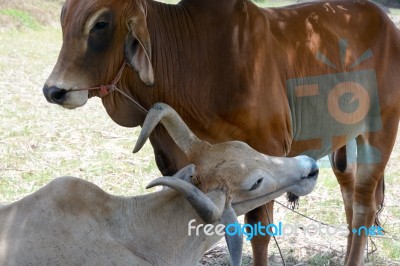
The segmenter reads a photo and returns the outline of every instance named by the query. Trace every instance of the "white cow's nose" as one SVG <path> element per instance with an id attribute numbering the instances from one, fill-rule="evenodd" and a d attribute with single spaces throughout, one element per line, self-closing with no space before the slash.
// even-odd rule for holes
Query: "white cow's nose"
<path id="1" fill-rule="evenodd" d="M 316 162 L 313 158 L 303 155 L 299 155 L 301 156 L 294 157 L 298 160 L 301 170 L 302 168 L 302 178 L 318 178 L 319 168 Z"/>

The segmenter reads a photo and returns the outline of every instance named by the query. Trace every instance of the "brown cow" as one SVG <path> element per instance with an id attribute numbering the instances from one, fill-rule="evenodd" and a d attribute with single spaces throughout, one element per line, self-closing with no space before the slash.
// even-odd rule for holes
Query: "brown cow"
<path id="1" fill-rule="evenodd" d="M 310 3 L 275 9 L 262 9 L 247 0 L 182 0 L 178 5 L 168 5 L 148 0 L 67 0 L 62 10 L 63 45 L 56 65 L 43 90 L 48 101 L 69 108 L 81 107 L 91 96 L 101 96 L 107 112 L 114 121 L 122 126 L 133 127 L 143 124 L 145 112 L 138 104 L 133 104 L 126 96 L 131 97 L 146 109 L 159 100 L 171 105 L 199 137 L 213 143 L 234 139 L 244 141 L 260 152 L 274 156 L 293 155 L 305 153 L 318 158 L 333 152 L 332 164 L 341 187 L 349 229 L 372 225 L 378 208 L 383 200 L 383 173 L 394 143 L 399 122 L 400 80 L 397 65 L 400 60 L 400 34 L 384 12 L 376 5 L 367 1 L 333 1 L 325 3 Z M 163 128 L 159 128 L 150 136 L 158 166 L 164 175 L 170 175 L 188 163 L 186 158 L 169 137 Z M 347 265 L 358 265 L 362 263 L 366 237 L 349 234 L 346 258 Z M 254 265 L 267 264 L 267 236 L 252 239 Z M 261 207 L 245 215 L 248 223 L 262 222 L 267 224 L 266 209 Z M 99 90 L 81 90 L 108 83 L 112 79 L 123 93 L 115 90 L 105 96 L 112 86 L 106 86 Z M 125 58 L 132 68 L 120 68 Z M 348 141 L 355 138 L 358 144 L 346 146 Z M 354 152 L 356 147 L 358 157 L 350 161 Z M 120 79 L 115 77 L 120 69 Z M 273 210 L 270 202 L 268 209 Z"/>

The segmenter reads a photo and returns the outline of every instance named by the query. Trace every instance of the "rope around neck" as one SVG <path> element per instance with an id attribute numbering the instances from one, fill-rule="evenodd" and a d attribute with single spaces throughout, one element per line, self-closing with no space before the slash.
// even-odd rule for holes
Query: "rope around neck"
<path id="1" fill-rule="evenodd" d="M 128 64 L 127 60 L 125 59 L 122 64 L 117 74 L 110 84 L 86 88 L 81 88 L 70 90 L 71 91 L 82 91 L 99 90 L 100 96 L 100 98 L 107 96 L 110 92 L 117 91 L 127 98 L 129 100 L 135 104 L 140 110 L 146 113 L 149 111 L 146 109 L 138 102 L 123 91 L 117 87 L 117 83 L 121 80 L 122 74 L 125 68 Z"/>

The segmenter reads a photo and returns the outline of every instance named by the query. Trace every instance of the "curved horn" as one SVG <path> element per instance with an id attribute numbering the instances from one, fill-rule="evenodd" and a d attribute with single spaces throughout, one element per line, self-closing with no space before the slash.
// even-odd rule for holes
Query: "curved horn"
<path id="1" fill-rule="evenodd" d="M 238 233 L 233 234 L 225 233 L 225 238 L 228 248 L 230 256 L 230 265 L 235 266 L 241 266 L 242 256 L 243 238 L 242 234 Z M 238 224 L 237 216 L 230 203 L 228 205 L 223 212 L 222 216 L 221 217 L 221 223 L 227 226 L 230 224 Z"/>
<path id="2" fill-rule="evenodd" d="M 136 153 L 141 149 L 153 130 L 160 121 L 164 126 L 172 138 L 181 150 L 188 156 L 191 147 L 195 144 L 202 142 L 187 126 L 173 108 L 166 104 L 162 103 L 155 103 L 149 111 L 144 122 L 143 126 L 133 152 Z"/>
<path id="3" fill-rule="evenodd" d="M 148 184 L 146 188 L 149 188 L 160 185 L 167 186 L 177 191 L 186 197 L 186 198 L 195 210 L 200 217 L 207 223 L 213 223 L 221 217 L 225 203 L 226 197 L 224 192 L 219 190 L 210 192 L 211 193 L 217 193 L 216 197 L 212 197 L 217 199 L 217 205 L 206 195 L 203 192 L 193 185 L 183 180 L 175 178 L 167 177 L 161 177 L 154 180 Z M 222 206 L 221 208 L 217 206 Z"/>
<path id="4" fill-rule="evenodd" d="M 195 166 L 194 164 L 190 164 L 185 167 L 184 167 L 178 171 L 178 172 L 173 175 L 173 178 L 181 179 L 182 180 L 190 183 L 191 181 L 191 177 L 194 175 L 195 171 Z"/>

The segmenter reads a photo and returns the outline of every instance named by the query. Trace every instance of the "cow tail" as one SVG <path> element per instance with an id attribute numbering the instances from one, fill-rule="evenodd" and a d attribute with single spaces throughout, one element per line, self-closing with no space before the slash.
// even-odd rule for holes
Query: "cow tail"
<path id="1" fill-rule="evenodd" d="M 383 210 L 384 206 L 385 191 L 385 187 L 384 174 L 380 180 L 379 181 L 376 190 L 375 195 L 376 195 L 375 197 L 378 201 L 378 206 L 375 218 L 375 225 L 381 227 L 380 216 Z"/>

